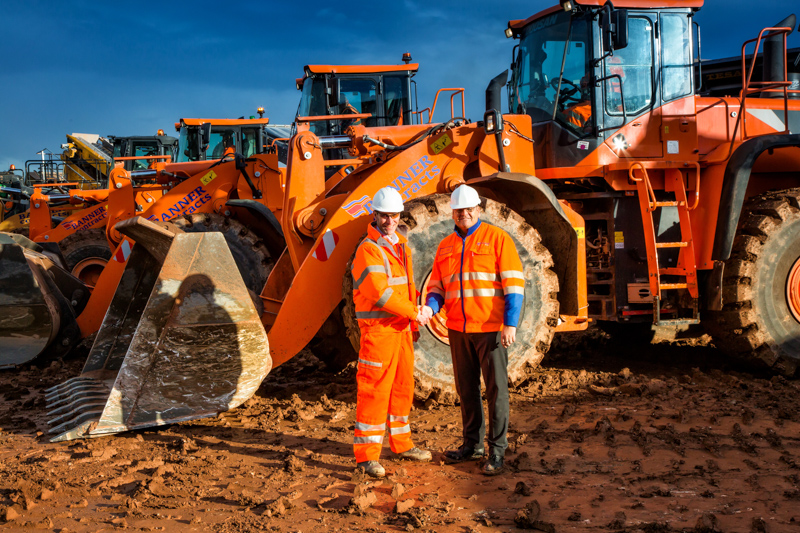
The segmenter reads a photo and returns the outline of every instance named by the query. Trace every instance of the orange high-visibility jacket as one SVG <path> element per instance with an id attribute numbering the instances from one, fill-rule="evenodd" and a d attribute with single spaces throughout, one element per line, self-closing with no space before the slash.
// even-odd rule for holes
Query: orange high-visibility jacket
<path id="1" fill-rule="evenodd" d="M 574 105 L 565 110 L 564 113 L 569 123 L 582 128 L 588 124 L 591 118 L 592 111 L 590 102 L 584 101 Z"/>
<path id="2" fill-rule="evenodd" d="M 516 327 L 520 316 L 525 282 L 521 262 L 512 238 L 503 230 L 479 220 L 463 237 L 456 231 L 445 238 L 438 247 L 428 287 L 426 303 L 436 313 L 443 304 L 447 318 L 447 328 L 468 333 L 501 331 L 504 325 Z"/>
<path id="3" fill-rule="evenodd" d="M 411 257 L 406 238 L 398 232 L 399 243 L 393 246 L 372 223 L 368 229 L 367 237 L 362 241 L 357 250 L 353 262 L 352 271 L 354 286 L 353 296 L 356 314 L 360 328 L 364 329 L 377 328 L 401 331 L 409 329 L 410 320 L 412 330 L 416 330 L 415 319 L 418 313 L 416 305 L 416 289 L 414 283 Z"/>

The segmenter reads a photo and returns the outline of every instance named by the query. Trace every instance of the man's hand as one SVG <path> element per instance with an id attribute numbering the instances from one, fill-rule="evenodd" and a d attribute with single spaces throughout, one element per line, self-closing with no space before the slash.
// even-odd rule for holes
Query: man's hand
<path id="1" fill-rule="evenodd" d="M 433 315 L 432 309 L 428 305 L 423 305 L 418 307 L 418 314 L 416 320 L 420 327 L 427 326 L 429 322 Z"/>
<path id="2" fill-rule="evenodd" d="M 420 332 L 417 330 L 413 331 L 412 332 L 412 339 L 415 343 L 419 340 L 420 336 Z"/>
<path id="3" fill-rule="evenodd" d="M 507 349 L 510 345 L 514 343 L 516 334 L 516 327 L 508 326 L 503 326 L 501 337 L 502 346 Z"/>

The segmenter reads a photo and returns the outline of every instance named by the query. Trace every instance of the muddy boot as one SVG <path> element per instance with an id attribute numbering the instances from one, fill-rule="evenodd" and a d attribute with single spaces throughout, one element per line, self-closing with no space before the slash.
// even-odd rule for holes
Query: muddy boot
<path id="1" fill-rule="evenodd" d="M 374 461 L 368 461 L 357 463 L 357 468 L 363 468 L 364 472 L 369 476 L 375 478 L 385 478 L 385 470 L 378 461 L 372 460 Z"/>
<path id="2" fill-rule="evenodd" d="M 481 470 L 484 475 L 495 475 L 499 474 L 505 470 L 504 459 L 502 455 L 491 454 Z"/>
<path id="3" fill-rule="evenodd" d="M 466 461 L 483 459 L 484 451 L 482 448 L 475 448 L 465 445 L 463 445 L 456 450 L 448 450 L 444 452 L 445 461 L 449 463 L 456 463 Z"/>
<path id="4" fill-rule="evenodd" d="M 427 462 L 432 459 L 432 455 L 430 451 L 426 450 L 422 450 L 416 447 L 414 447 L 402 453 L 396 454 L 396 458 L 401 459 L 410 460 L 420 462 Z"/>

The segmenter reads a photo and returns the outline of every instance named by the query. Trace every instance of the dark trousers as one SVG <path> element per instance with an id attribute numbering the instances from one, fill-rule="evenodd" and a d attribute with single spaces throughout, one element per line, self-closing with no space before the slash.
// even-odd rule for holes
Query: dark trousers
<path id="1" fill-rule="evenodd" d="M 480 379 L 482 372 L 486 390 L 486 394 L 489 406 L 489 430 L 488 441 L 490 454 L 503 456 L 508 445 L 507 434 L 509 421 L 508 362 L 508 354 L 501 342 L 501 332 L 477 333 L 465 333 L 449 329 L 448 332 L 455 377 L 456 389 L 460 399 L 463 430 L 463 444 L 482 450 L 485 434 L 485 428 Z"/>

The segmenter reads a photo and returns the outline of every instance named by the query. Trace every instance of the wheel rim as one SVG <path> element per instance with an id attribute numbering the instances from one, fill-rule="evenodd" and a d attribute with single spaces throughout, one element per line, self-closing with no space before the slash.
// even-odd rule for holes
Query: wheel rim
<path id="1" fill-rule="evenodd" d="M 790 271 L 787 280 L 786 293 L 788 306 L 795 320 L 800 322 L 800 257 L 795 262 Z"/>
<path id="2" fill-rule="evenodd" d="M 446 313 L 443 307 L 439 312 L 435 314 L 426 327 L 431 334 L 438 340 L 443 343 L 449 345 L 448 329 L 446 323 Z M 431 276 L 431 272 L 429 272 L 426 277 L 422 287 L 421 294 L 426 295 L 428 292 L 428 288 Z"/>
<path id="3" fill-rule="evenodd" d="M 107 263 L 106 259 L 95 257 L 90 257 L 78 262 L 72 270 L 72 275 L 81 280 L 90 290 L 94 288 L 101 274 Z"/>

